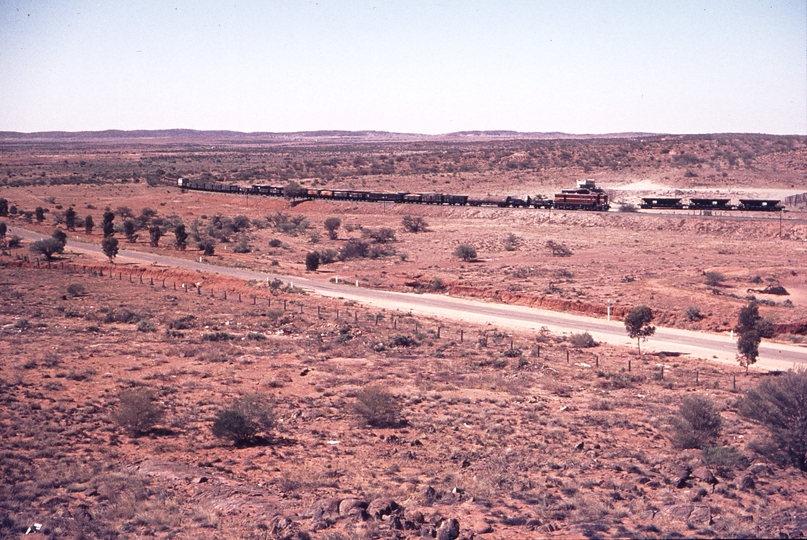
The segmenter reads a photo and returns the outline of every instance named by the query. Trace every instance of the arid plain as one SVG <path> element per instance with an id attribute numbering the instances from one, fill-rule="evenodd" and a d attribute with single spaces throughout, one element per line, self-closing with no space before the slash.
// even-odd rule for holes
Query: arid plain
<path id="1" fill-rule="evenodd" d="M 170 133 L 0 136 L 0 196 L 9 202 L 7 243 L 17 227 L 50 235 L 72 207 L 78 219 L 63 253 L 38 264 L 28 242 L 4 251 L 1 261 L 2 472 L 0 536 L 15 538 L 37 522 L 52 537 L 281 538 L 459 538 L 804 536 L 807 526 L 804 473 L 766 449 L 765 430 L 737 412 L 743 393 L 771 375 L 685 356 L 657 356 L 649 339 L 643 359 L 634 349 L 590 344 L 576 335 L 531 334 L 387 312 L 273 283 L 247 282 L 153 266 L 144 269 L 71 250 L 81 242 L 100 244 L 102 216 L 109 207 L 121 247 L 198 260 L 197 241 L 212 243 L 214 264 L 329 280 L 338 277 L 371 289 L 439 293 L 604 317 L 609 302 L 617 319 L 639 304 L 651 307 L 660 326 L 729 333 L 753 295 L 783 343 L 801 344 L 807 329 L 807 217 L 799 198 L 782 214 L 611 211 L 607 213 L 294 200 L 180 191 L 178 177 L 247 185 L 262 183 L 485 195 L 548 195 L 590 178 L 611 195 L 613 209 L 633 210 L 645 195 L 783 199 L 807 191 L 807 138 L 744 135 L 684 136 L 627 135 L 613 138 L 542 138 L 506 133 L 479 133 L 427 138 L 376 133 L 330 133 L 266 136 L 219 133 Z M 275 423 L 248 445 L 213 436 L 214 421 L 235 399 L 260 394 L 273 408 Z M 711 451 L 677 448 L 672 430 L 683 400 L 695 394 L 711 400 L 724 423 Z M 127 391 L 146 388 L 163 415 L 139 434 L 120 426 L 120 398 Z M 369 425 L 356 404 L 368 387 L 388 391 L 395 420 Z M 368 243 L 368 257 L 338 257 L 350 239 Z M 181 221 L 190 235 L 187 250 L 176 249 L 173 230 Z M 427 230 L 409 233 L 401 224 L 405 215 L 423 219 Z M 466 262 L 454 255 L 458 245 L 473 245 L 478 256 Z M 306 255 L 316 250 L 323 261 L 316 271 L 306 271 Z M 323 223 L 334 216 L 341 221 L 332 239 Z M 568 256 L 553 256 L 549 240 L 567 247 Z M 779 285 L 787 296 L 758 292 Z M 89 214 L 96 225 L 88 234 L 82 222 Z M 163 234 L 152 247 L 149 227 Z M 127 240 L 125 219 L 137 228 Z"/>

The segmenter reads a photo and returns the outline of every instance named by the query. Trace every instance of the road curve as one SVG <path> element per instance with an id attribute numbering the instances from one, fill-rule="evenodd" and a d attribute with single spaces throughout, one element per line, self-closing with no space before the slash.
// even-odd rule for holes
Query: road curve
<path id="1" fill-rule="evenodd" d="M 121 249 L 118 255 L 118 260 L 180 268 L 248 280 L 272 280 L 277 278 L 323 296 L 347 299 L 387 310 L 438 317 L 477 324 L 488 324 L 520 331 L 539 331 L 543 326 L 555 333 L 573 333 L 588 332 L 598 341 L 616 345 L 635 346 L 636 342 L 629 339 L 622 322 L 512 305 L 491 303 L 450 297 L 445 295 L 402 293 L 361 288 L 344 282 L 336 283 L 325 282 L 303 277 L 268 273 L 222 266 L 161 255 Z M 736 342 L 726 335 L 657 327 L 656 332 L 643 346 L 643 350 L 677 352 L 736 365 Z M 787 369 L 807 363 L 807 348 L 768 342 L 760 345 L 760 356 L 756 366 L 765 369 Z M 103 257 L 100 246 L 71 240 L 67 249 Z M 29 241 L 44 238 L 42 234 L 15 227 L 13 233 Z"/>

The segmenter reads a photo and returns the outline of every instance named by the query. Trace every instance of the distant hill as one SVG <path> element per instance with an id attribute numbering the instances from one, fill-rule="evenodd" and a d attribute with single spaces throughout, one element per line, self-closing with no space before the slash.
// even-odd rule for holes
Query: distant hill
<path id="1" fill-rule="evenodd" d="M 470 131 L 463 131 L 438 135 L 414 134 L 367 130 L 359 131 L 327 130 L 277 133 L 269 132 L 242 132 L 223 130 L 206 131 L 186 129 L 169 129 L 167 130 L 115 130 L 70 132 L 62 131 L 35 132 L 29 133 L 5 131 L 0 133 L 0 141 L 85 141 L 90 142 L 124 140 L 156 141 L 167 142 L 174 141 L 181 142 L 196 141 L 201 142 L 224 141 L 233 142 L 242 141 L 246 143 L 255 142 L 311 142 L 334 141 L 361 143 L 385 142 L 494 140 L 495 139 L 562 139 L 629 138 L 656 135 L 648 133 L 585 134 L 572 134 L 557 132 L 521 132 L 508 130 Z"/>

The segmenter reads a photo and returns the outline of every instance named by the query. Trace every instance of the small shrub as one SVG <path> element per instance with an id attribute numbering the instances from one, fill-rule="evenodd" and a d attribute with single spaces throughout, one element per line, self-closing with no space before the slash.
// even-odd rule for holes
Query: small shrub
<path id="1" fill-rule="evenodd" d="M 685 314 L 687 318 L 690 322 L 696 322 L 702 320 L 705 316 L 701 312 L 699 307 L 695 306 L 690 306 L 686 309 Z"/>
<path id="2" fill-rule="evenodd" d="M 396 241 L 396 238 L 393 229 L 384 227 L 377 229 L 366 229 L 362 230 L 362 236 L 370 238 L 376 243 L 384 244 Z"/>
<path id="3" fill-rule="evenodd" d="M 151 321 L 141 320 L 138 324 L 137 329 L 138 331 L 147 333 L 150 332 L 156 332 L 156 327 Z"/>
<path id="4" fill-rule="evenodd" d="M 334 262 L 338 259 L 338 255 L 339 255 L 337 251 L 333 249 L 325 249 L 319 252 L 320 263 L 321 265 L 330 264 Z"/>
<path id="5" fill-rule="evenodd" d="M 273 248 L 278 248 L 282 246 L 282 242 L 280 239 L 274 238 L 269 241 L 268 245 Z"/>
<path id="6" fill-rule="evenodd" d="M 466 244 L 461 244 L 454 250 L 453 254 L 465 262 L 469 262 L 475 260 L 477 257 L 477 252 L 474 246 Z"/>
<path id="7" fill-rule="evenodd" d="M 147 387 L 123 391 L 119 396 L 119 405 L 112 417 L 113 421 L 128 431 L 131 435 L 135 436 L 148 431 L 163 418 L 164 412 L 161 406 L 157 403 L 154 391 Z"/>
<path id="8" fill-rule="evenodd" d="M 503 353 L 505 357 L 512 358 L 516 358 L 521 357 L 523 353 L 520 349 L 516 348 L 510 348 L 512 349 L 508 349 Z"/>
<path id="9" fill-rule="evenodd" d="M 590 348 L 595 347 L 599 345 L 594 339 L 588 332 L 583 332 L 585 333 L 573 334 L 569 337 L 569 341 L 572 346 L 576 348 Z"/>
<path id="10" fill-rule="evenodd" d="M 364 258 L 368 257 L 369 248 L 369 244 L 359 239 L 351 238 L 345 243 L 339 251 L 339 259 L 342 261 L 353 259 Z"/>
<path id="11" fill-rule="evenodd" d="M 226 332 L 220 331 L 210 333 L 206 333 L 202 335 L 202 339 L 205 341 L 217 342 L 222 341 L 227 341 L 235 339 L 235 336 Z"/>
<path id="12" fill-rule="evenodd" d="M 726 278 L 722 273 L 715 271 L 709 271 L 704 274 L 706 284 L 711 287 L 716 287 L 721 285 Z"/>
<path id="13" fill-rule="evenodd" d="M 675 447 L 684 449 L 693 448 L 702 448 L 713 446 L 720 434 L 722 426 L 722 418 L 710 400 L 702 396 L 694 395 L 683 398 L 678 415 L 672 420 L 672 442 Z"/>
<path id="14" fill-rule="evenodd" d="M 74 297 L 83 296 L 86 294 L 86 290 L 84 286 L 80 284 L 70 284 L 67 288 L 67 293 Z"/>
<path id="15" fill-rule="evenodd" d="M 573 253 L 569 248 L 562 244 L 557 243 L 553 240 L 548 240 L 545 245 L 551 250 L 552 256 L 559 257 L 570 257 Z"/>
<path id="16" fill-rule="evenodd" d="M 720 475 L 725 476 L 731 471 L 745 469 L 749 464 L 748 459 L 734 446 L 715 446 L 702 448 L 702 457 L 705 464 L 710 467 L 716 470 Z"/>
<path id="17" fill-rule="evenodd" d="M 392 394 L 383 386 L 376 384 L 372 384 L 365 387 L 356 393 L 356 400 L 353 406 L 353 411 L 368 425 L 375 427 L 385 427 L 398 425 L 401 421 L 401 407 L 396 397 Z"/>
<path id="18" fill-rule="evenodd" d="M 618 211 L 624 213 L 634 213 L 638 211 L 638 209 L 634 204 L 628 203 L 622 203 L 619 208 Z"/>
<path id="19" fill-rule="evenodd" d="M 417 216 L 405 215 L 402 219 L 402 225 L 404 229 L 408 232 L 412 233 L 425 232 L 428 230 L 428 224 L 423 217 Z"/>
<path id="20" fill-rule="evenodd" d="M 419 345 L 419 343 L 414 337 L 406 335 L 396 335 L 391 341 L 389 347 L 415 347 Z"/>
<path id="21" fill-rule="evenodd" d="M 275 425 L 274 413 L 266 398 L 260 395 L 249 395 L 236 400 L 227 408 L 218 411 L 215 418 L 212 429 L 213 435 L 219 438 L 231 440 L 238 446 L 254 443 L 260 433 L 267 433 Z"/>

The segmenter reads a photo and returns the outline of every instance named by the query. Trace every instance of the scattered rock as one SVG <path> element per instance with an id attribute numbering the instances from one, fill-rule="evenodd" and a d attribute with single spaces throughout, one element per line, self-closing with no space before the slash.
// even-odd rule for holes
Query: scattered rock
<path id="1" fill-rule="evenodd" d="M 767 464 L 758 462 L 759 463 L 755 463 L 748 467 L 747 471 L 752 474 L 757 476 L 762 475 L 771 475 L 774 473 L 771 469 Z"/>
<path id="2" fill-rule="evenodd" d="M 366 511 L 372 518 L 379 519 L 383 516 L 389 515 L 399 508 L 399 506 L 394 500 L 387 498 L 378 498 L 380 499 L 375 499 L 366 507 Z"/>
<path id="3" fill-rule="evenodd" d="M 363 513 L 366 508 L 367 508 L 368 504 L 366 501 L 359 499 L 351 498 L 342 500 L 339 504 L 339 516 L 348 516 L 351 510 L 359 509 Z"/>
<path id="4" fill-rule="evenodd" d="M 713 474 L 708 468 L 702 466 L 695 469 L 691 474 L 691 476 L 705 483 L 714 484 L 718 483 L 718 481 Z"/>
<path id="5" fill-rule="evenodd" d="M 692 510 L 687 520 L 688 524 L 697 527 L 704 527 L 712 524 L 711 513 L 709 506 L 703 505 L 697 505 Z"/>
<path id="6" fill-rule="evenodd" d="M 488 534 L 493 532 L 493 527 L 485 520 L 481 518 L 471 523 L 470 528 L 475 534 Z"/>
<path id="7" fill-rule="evenodd" d="M 414 523 L 424 523 L 424 517 L 421 511 L 420 511 L 415 508 L 406 508 L 404 511 L 404 517 L 405 519 Z"/>
<path id="8" fill-rule="evenodd" d="M 437 530 L 437 540 L 456 540 L 459 536 L 459 523 L 457 519 L 452 518 L 443 522 Z"/>
<path id="9" fill-rule="evenodd" d="M 753 475 L 748 474 L 741 477 L 739 481 L 739 485 L 740 489 L 746 491 L 750 491 L 755 489 L 756 485 Z"/>
<path id="10" fill-rule="evenodd" d="M 307 515 L 311 516 L 315 521 L 320 519 L 324 516 L 331 514 L 339 514 L 339 508 L 340 500 L 336 498 L 326 498 L 324 499 L 319 499 L 312 504 Z"/>

